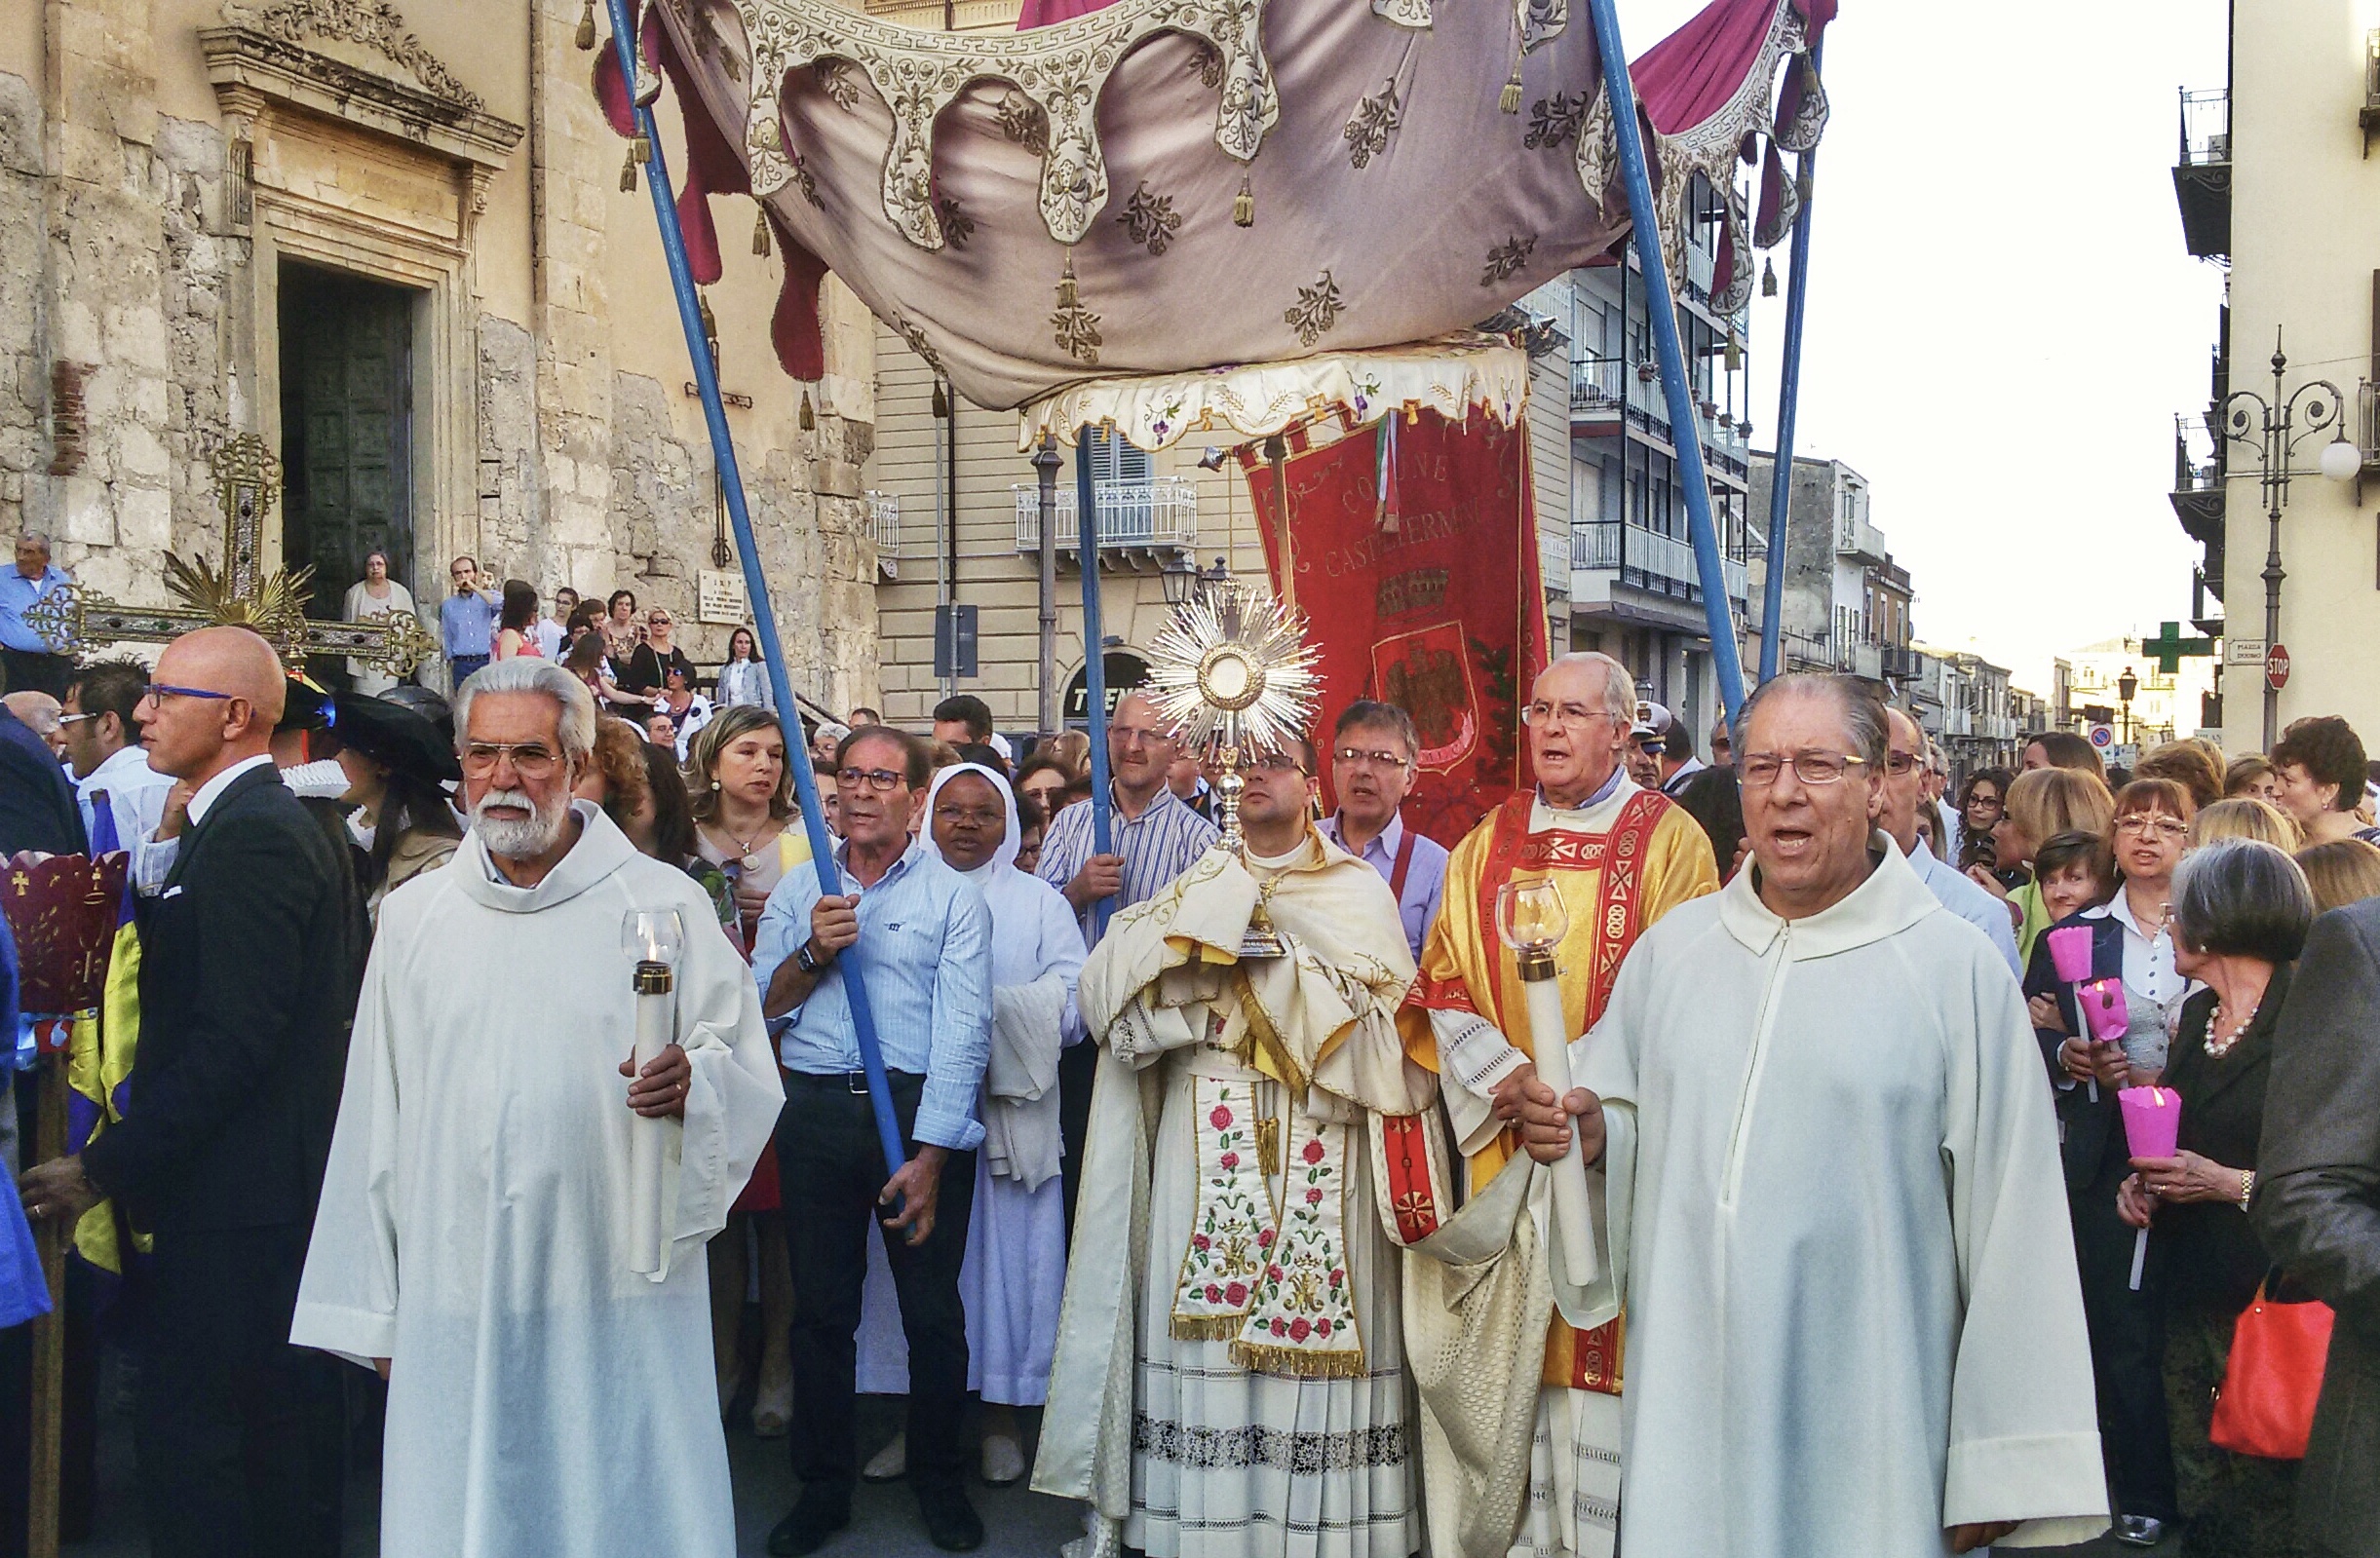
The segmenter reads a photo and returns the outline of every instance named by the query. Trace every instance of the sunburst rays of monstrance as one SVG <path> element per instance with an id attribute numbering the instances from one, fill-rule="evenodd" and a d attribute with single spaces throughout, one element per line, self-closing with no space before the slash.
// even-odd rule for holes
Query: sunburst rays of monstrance
<path id="1" fill-rule="evenodd" d="M 1220 774 L 1214 787 L 1221 845 L 1245 861 L 1246 851 L 1239 811 L 1245 784 L 1243 766 L 1251 755 L 1281 751 L 1304 732 L 1318 705 L 1317 655 L 1305 642 L 1303 620 L 1264 594 L 1234 582 L 1180 606 L 1150 645 L 1148 691 L 1187 749 L 1213 757 Z M 1240 951 L 1243 957 L 1278 956 L 1284 950 L 1259 902 Z"/>

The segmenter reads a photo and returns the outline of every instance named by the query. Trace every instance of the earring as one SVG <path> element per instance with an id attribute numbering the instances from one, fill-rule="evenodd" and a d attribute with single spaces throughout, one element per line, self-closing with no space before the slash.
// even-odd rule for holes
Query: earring
<path id="1" fill-rule="evenodd" d="M 715 778 L 710 781 L 710 788 L 714 792 L 719 791 L 721 787 L 720 782 Z"/>

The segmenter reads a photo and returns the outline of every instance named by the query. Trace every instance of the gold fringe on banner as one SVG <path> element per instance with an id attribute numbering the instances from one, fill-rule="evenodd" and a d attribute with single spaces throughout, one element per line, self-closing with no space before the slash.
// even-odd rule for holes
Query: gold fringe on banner
<path id="1" fill-rule="evenodd" d="M 1253 1372 L 1298 1379 L 1349 1379 L 1362 1377 L 1367 1368 L 1361 1349 L 1317 1352 L 1293 1347 L 1284 1347 L 1235 1340 L 1229 1349 L 1234 1362 Z"/>

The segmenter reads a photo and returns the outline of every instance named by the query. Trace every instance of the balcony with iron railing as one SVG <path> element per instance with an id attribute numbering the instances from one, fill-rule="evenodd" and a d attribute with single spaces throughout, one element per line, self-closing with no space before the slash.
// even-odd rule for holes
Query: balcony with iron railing
<path id="1" fill-rule="evenodd" d="M 868 510 L 868 531 L 876 546 L 879 574 L 886 579 L 898 579 L 902 538 L 899 496 L 868 488 L 864 494 Z"/>
<path id="2" fill-rule="evenodd" d="M 1624 381 L 1626 362 L 1618 357 L 1585 356 L 1573 361 L 1570 408 L 1574 420 L 1619 417 L 1625 401 Z"/>
<path id="3" fill-rule="evenodd" d="M 2184 531 L 2205 546 L 2220 548 L 2224 537 L 2226 475 L 2225 450 L 2222 438 L 2204 413 L 2183 413 L 2175 416 L 2173 483 L 2169 498 Z"/>
<path id="4" fill-rule="evenodd" d="M 1197 542 L 1197 489 L 1195 483 L 1181 477 L 1160 477 L 1143 483 L 1101 483 L 1095 488 L 1097 544 L 1103 550 L 1187 549 Z M 1038 551 L 1040 541 L 1040 492 L 1035 484 L 1013 485 L 1016 542 L 1018 551 Z M 1076 490 L 1071 483 L 1060 483 L 1055 495 L 1056 546 L 1060 552 L 1078 551 L 1079 526 Z"/>
<path id="5" fill-rule="evenodd" d="M 2185 91 L 2179 93 L 2179 135 L 2173 177 L 2188 252 L 2200 258 L 2229 257 L 2231 215 L 2231 115 L 2228 90 Z"/>
<path id="6" fill-rule="evenodd" d="M 1702 600 L 1699 569 L 1691 542 L 1619 520 L 1595 520 L 1572 524 L 1571 563 L 1574 570 L 1615 572 L 1622 584 L 1647 591 L 1696 603 Z M 1747 595 L 1747 570 L 1744 561 L 1723 556 L 1720 569 L 1729 600 L 1744 604 Z"/>

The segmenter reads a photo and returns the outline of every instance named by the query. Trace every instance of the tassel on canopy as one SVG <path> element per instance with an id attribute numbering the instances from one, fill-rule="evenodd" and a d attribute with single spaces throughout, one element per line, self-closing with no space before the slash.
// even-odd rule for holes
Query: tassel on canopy
<path id="1" fill-rule="evenodd" d="M 1764 297 L 1776 297 L 1779 292 L 1779 283 L 1772 259 L 1764 260 L 1764 271 L 1761 284 L 1761 292 Z"/>
<path id="2" fill-rule="evenodd" d="M 1254 218 L 1254 204 L 1249 174 L 1244 171 L 1242 187 L 1234 199 L 1233 219 L 1235 225 L 1244 228 L 1252 227 Z"/>
<path id="3" fill-rule="evenodd" d="M 751 246 L 752 253 L 759 257 L 768 257 L 772 250 L 769 222 L 766 210 L 762 209 L 756 212 L 755 222 Z"/>
<path id="4" fill-rule="evenodd" d="M 620 176 L 619 187 L 621 192 L 628 193 L 635 191 L 637 187 L 637 170 L 639 161 L 633 146 L 625 161 Z"/>
<path id="5" fill-rule="evenodd" d="M 594 0 L 585 0 L 581 17 L 578 21 L 575 39 L 576 48 L 583 53 L 591 51 L 595 47 L 596 34 L 594 11 Z"/>
<path id="6" fill-rule="evenodd" d="M 798 425 L 801 431 L 814 431 L 816 427 L 816 417 L 809 392 L 805 386 L 798 415 Z"/>

